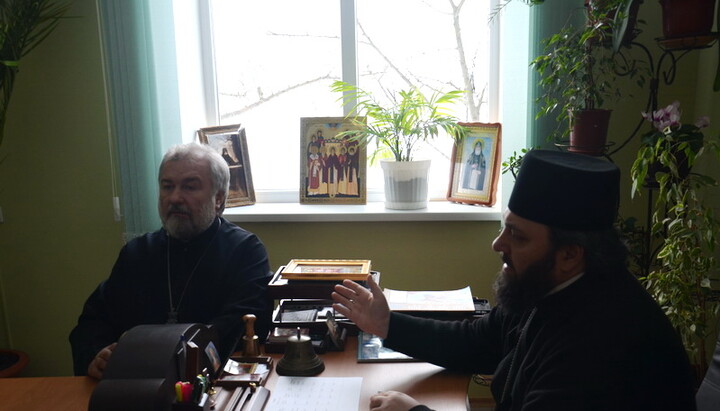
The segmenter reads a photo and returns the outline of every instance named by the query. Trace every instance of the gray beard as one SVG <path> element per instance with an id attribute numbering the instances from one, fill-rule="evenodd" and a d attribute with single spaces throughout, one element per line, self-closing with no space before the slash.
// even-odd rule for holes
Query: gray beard
<path id="1" fill-rule="evenodd" d="M 183 241 L 188 241 L 200 234 L 209 228 L 215 219 L 216 215 L 213 202 L 210 202 L 202 207 L 199 214 L 197 215 L 198 221 L 195 225 L 192 220 L 186 220 L 171 216 L 168 218 L 163 220 L 163 227 L 172 238 Z"/>

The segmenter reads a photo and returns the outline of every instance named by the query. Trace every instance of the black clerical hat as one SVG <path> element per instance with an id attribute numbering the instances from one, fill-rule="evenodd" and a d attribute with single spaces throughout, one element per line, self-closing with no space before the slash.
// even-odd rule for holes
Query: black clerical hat
<path id="1" fill-rule="evenodd" d="M 617 215 L 619 203 L 619 184 L 620 172 L 617 166 L 606 160 L 585 155 L 558 151 L 542 150 L 533 150 L 524 155 L 508 205 L 509 210 L 519 216 L 546 225 L 571 230 L 598 230 L 612 227 Z"/>

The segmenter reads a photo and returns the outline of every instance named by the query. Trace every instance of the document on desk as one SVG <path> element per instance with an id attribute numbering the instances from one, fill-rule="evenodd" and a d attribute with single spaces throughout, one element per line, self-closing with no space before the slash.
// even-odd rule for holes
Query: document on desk
<path id="1" fill-rule="evenodd" d="M 264 411 L 305 411 L 309 410 L 316 411 L 358 410 L 362 381 L 362 377 L 292 377 L 280 376 L 271 393 L 269 401 Z"/>
<path id="2" fill-rule="evenodd" d="M 408 312 L 420 311 L 429 312 L 468 312 L 472 313 L 475 309 L 470 288 L 468 286 L 461 289 L 454 290 L 432 291 L 404 291 L 385 288 L 384 293 L 390 308 L 393 311 Z"/>

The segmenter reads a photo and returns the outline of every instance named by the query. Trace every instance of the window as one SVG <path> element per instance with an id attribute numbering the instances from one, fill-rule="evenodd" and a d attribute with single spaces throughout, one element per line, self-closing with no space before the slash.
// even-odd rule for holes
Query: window
<path id="1" fill-rule="evenodd" d="M 330 84 L 338 79 L 354 83 L 378 96 L 417 85 L 428 95 L 437 90 L 448 91 L 454 89 L 469 90 L 465 103 L 456 105 L 456 116 L 462 121 L 497 121 L 497 89 L 498 57 L 494 46 L 499 40 L 497 24 L 488 22 L 493 5 L 488 0 L 466 0 L 458 10 L 453 10 L 452 2 L 430 2 L 419 0 L 354 0 L 301 2 L 290 0 L 267 0 L 260 2 L 242 2 L 234 0 L 210 0 L 210 23 L 204 28 L 213 40 L 214 70 L 210 70 L 214 79 L 216 107 L 211 115 L 220 124 L 241 123 L 246 127 L 254 185 L 260 201 L 271 199 L 266 193 L 293 193 L 286 198 L 296 202 L 299 183 L 300 117 L 343 116 L 338 96 L 330 92 Z M 449 138 L 442 138 L 417 154 L 417 158 L 432 158 L 431 196 L 443 198 L 447 189 L 452 144 Z M 369 200 L 382 188 L 380 167 L 368 167 Z"/>

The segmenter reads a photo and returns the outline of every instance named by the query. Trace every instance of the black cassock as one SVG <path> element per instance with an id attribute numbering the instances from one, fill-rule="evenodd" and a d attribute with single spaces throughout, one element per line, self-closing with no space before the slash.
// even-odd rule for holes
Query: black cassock
<path id="1" fill-rule="evenodd" d="M 598 277 L 586 274 L 566 288 L 539 301 L 529 323 L 530 311 L 521 316 L 509 316 L 498 307 L 481 319 L 451 322 L 423 319 L 395 313 L 391 315 L 389 335 L 385 342 L 388 347 L 453 370 L 470 373 L 494 374 L 491 390 L 500 410 L 694 410 L 694 377 L 680 339 L 659 307 L 640 284 L 627 271 Z M 524 325 L 528 328 L 521 337 Z M 509 373 L 514 358 L 516 363 Z"/>
<path id="2" fill-rule="evenodd" d="M 213 325 L 219 336 L 219 353 L 224 359 L 231 354 L 244 331 L 243 314 L 256 314 L 256 334 L 261 337 L 267 336 L 273 303 L 265 293 L 271 275 L 266 249 L 257 237 L 220 217 L 206 231 L 186 244 L 171 238 L 168 257 L 168 237 L 163 229 L 146 234 L 131 241 L 122 249 L 109 278 L 98 286 L 85 303 L 77 325 L 70 334 L 75 375 L 85 375 L 89 364 L 100 349 L 116 341 L 127 330 L 139 324 L 162 324 L 168 322 L 171 309 L 168 282 L 168 259 L 170 268 L 173 307 L 177 312 L 177 323 L 200 323 Z"/>

